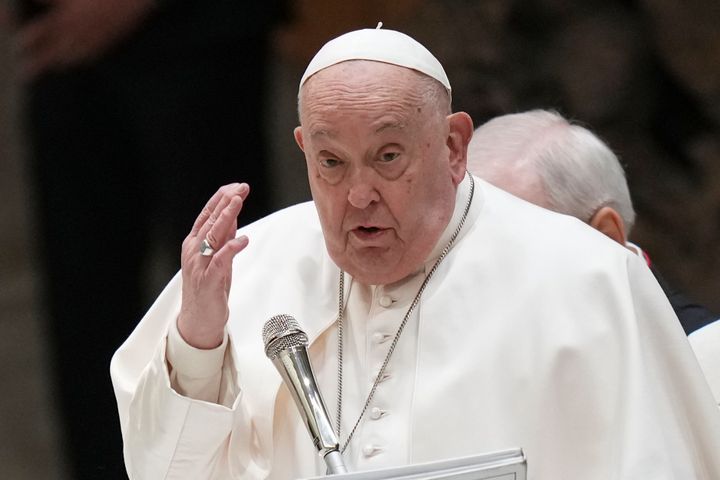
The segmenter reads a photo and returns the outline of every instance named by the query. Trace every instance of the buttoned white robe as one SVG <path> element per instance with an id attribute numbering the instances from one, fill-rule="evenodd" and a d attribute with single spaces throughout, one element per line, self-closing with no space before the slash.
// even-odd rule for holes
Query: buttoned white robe
<path id="1" fill-rule="evenodd" d="M 521 446 L 527 454 L 530 480 L 583 479 L 720 479 L 720 413 L 670 305 L 642 260 L 579 221 L 532 206 L 476 179 L 476 191 L 470 216 L 462 234 L 427 287 L 418 309 L 415 371 L 411 398 L 406 428 L 408 458 L 395 458 L 397 464 L 421 462 Z M 312 343 L 336 322 L 338 269 L 328 257 L 314 206 L 310 202 L 279 212 L 240 230 L 250 237 L 250 246 L 235 259 L 230 304 L 229 343 L 224 362 L 219 404 L 184 398 L 171 388 L 165 356 L 165 337 L 180 307 L 180 278 L 173 280 L 114 357 L 111 368 L 119 408 L 129 474 L 132 479 L 289 479 L 323 474 L 323 469 L 272 363 L 264 355 L 260 331 L 265 321 L 277 313 L 289 313 L 300 320 L 311 339 L 310 354 L 315 360 L 329 353 Z"/>

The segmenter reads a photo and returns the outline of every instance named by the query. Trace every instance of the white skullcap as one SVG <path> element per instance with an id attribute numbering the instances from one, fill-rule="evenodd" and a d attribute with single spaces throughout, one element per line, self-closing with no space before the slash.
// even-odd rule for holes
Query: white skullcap
<path id="1" fill-rule="evenodd" d="M 381 24 L 375 29 L 364 29 L 350 32 L 342 35 L 330 41 L 323 46 L 312 59 L 301 79 L 299 89 L 303 86 L 307 79 L 319 71 L 336 64 L 351 60 L 367 60 L 381 62 L 400 66 L 418 71 L 435 79 L 445 86 L 450 95 L 451 87 L 447 76 L 440 62 L 421 44 L 409 36 L 397 31 L 380 29 Z"/>

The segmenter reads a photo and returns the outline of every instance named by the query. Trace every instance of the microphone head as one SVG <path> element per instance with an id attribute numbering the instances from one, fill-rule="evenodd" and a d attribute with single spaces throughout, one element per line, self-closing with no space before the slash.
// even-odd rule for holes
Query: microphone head
<path id="1" fill-rule="evenodd" d="M 283 314 L 274 316 L 266 322 L 262 329 L 262 333 L 266 356 L 273 360 L 283 350 L 293 347 L 304 346 L 308 346 L 308 338 L 306 333 L 301 329 L 299 324 L 295 318 L 286 314 Z"/>

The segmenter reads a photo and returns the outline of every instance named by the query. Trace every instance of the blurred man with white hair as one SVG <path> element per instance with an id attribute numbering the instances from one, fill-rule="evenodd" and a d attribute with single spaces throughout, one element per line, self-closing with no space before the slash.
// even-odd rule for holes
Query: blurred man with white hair
<path id="1" fill-rule="evenodd" d="M 692 302 L 683 294 L 668 284 L 658 273 L 647 254 L 636 245 L 627 241 L 636 218 L 624 170 L 617 157 L 606 144 L 588 129 L 568 121 L 555 111 L 535 110 L 528 112 L 504 115 L 493 119 L 476 129 L 468 148 L 468 171 L 520 198 L 550 210 L 576 217 L 632 251 L 644 257 L 667 296 L 692 344 L 715 393 L 720 402 L 720 357 L 720 322 L 715 322 L 719 317 L 705 307 Z"/>
<path id="2" fill-rule="evenodd" d="M 645 258 L 667 295 L 687 335 L 719 317 L 706 308 L 691 302 L 683 295 L 665 282 L 651 263 L 648 255 L 628 240 L 635 221 L 635 214 L 624 171 L 617 157 L 604 142 L 586 128 L 568 121 L 556 112 L 541 110 L 505 115 L 493 119 L 476 129 L 468 148 L 468 170 L 483 179 L 525 200 L 548 209 L 578 218 L 617 242 Z"/>

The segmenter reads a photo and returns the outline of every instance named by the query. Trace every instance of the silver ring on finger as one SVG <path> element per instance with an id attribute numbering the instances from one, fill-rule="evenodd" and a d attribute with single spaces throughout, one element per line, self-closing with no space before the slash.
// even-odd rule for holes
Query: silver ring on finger
<path id="1" fill-rule="evenodd" d="M 200 254 L 207 257 L 211 256 L 216 252 L 210 244 L 207 237 L 205 237 L 202 241 L 200 245 L 199 250 Z"/>

